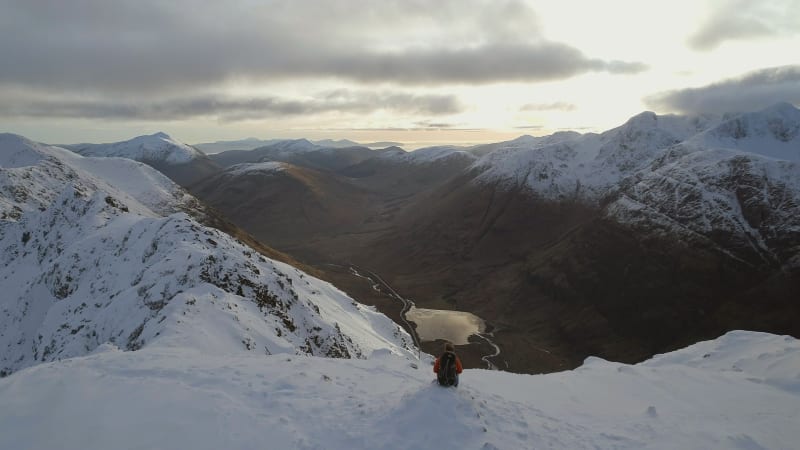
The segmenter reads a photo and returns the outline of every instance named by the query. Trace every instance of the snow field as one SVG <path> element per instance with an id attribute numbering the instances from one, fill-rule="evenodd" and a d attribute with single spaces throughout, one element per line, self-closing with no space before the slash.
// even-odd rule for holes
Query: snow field
<path id="1" fill-rule="evenodd" d="M 287 355 L 217 354 L 154 344 L 135 352 L 123 352 L 107 344 L 91 355 L 32 367 L 0 380 L 0 448 L 128 449 L 143 448 L 249 449 L 254 448 L 342 449 L 365 448 L 410 449 L 414 448 L 549 449 L 616 448 L 792 449 L 800 438 L 800 343 L 795 338 L 750 332 L 732 332 L 714 341 L 706 342 L 632 366 L 590 358 L 579 370 L 536 376 L 466 369 L 458 389 L 435 386 L 429 358 L 421 362 L 379 351 L 369 360 L 343 360 Z"/>

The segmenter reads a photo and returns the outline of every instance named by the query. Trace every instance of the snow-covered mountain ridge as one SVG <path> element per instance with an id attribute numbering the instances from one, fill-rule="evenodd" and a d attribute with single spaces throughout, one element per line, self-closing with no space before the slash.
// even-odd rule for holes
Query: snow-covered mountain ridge
<path id="1" fill-rule="evenodd" d="M 101 157 L 116 157 L 129 159 L 145 163 L 156 169 L 180 185 L 185 187 L 214 174 L 223 169 L 202 152 L 171 137 L 163 132 L 159 132 L 152 135 L 140 136 L 121 142 L 102 144 L 82 144 L 66 145 L 62 147 L 84 156 Z"/>
<path id="2" fill-rule="evenodd" d="M 201 225 L 184 211 L 199 212 L 196 200 L 151 167 L 127 159 L 82 157 L 63 149 L 41 145 L 13 135 L 0 135 L 0 205 L 3 209 L 0 224 L 0 293 L 0 371 L 5 375 L 37 363 L 84 355 L 108 341 L 131 351 L 147 345 L 180 346 L 210 352 L 254 352 L 258 354 L 303 353 L 342 357 L 365 357 L 378 348 L 402 354 L 411 338 L 388 318 L 358 304 L 341 291 L 290 266 L 264 257 L 222 232 Z"/>
<path id="3" fill-rule="evenodd" d="M 162 132 L 159 132 L 151 135 L 139 136 L 126 141 L 104 144 L 80 144 L 68 145 L 64 147 L 84 156 L 109 157 L 120 157 L 145 162 L 161 162 L 169 164 L 184 164 L 204 155 L 198 150 L 177 140 Z"/>
<path id="4" fill-rule="evenodd" d="M 559 142 L 539 145 L 543 140 L 516 140 L 495 149 L 473 164 L 477 183 L 501 185 L 508 189 L 520 189 L 536 197 L 551 200 L 584 202 L 602 207 L 606 215 L 616 221 L 633 226 L 648 234 L 670 234 L 711 242 L 738 258 L 770 264 L 781 264 L 800 254 L 800 111 L 786 102 L 761 111 L 719 118 L 708 116 L 694 117 L 660 116 L 647 112 L 635 116 L 623 125 L 601 134 L 573 135 Z"/>

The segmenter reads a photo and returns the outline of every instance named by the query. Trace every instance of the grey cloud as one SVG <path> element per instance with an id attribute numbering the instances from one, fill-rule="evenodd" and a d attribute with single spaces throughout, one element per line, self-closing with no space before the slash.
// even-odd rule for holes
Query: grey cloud
<path id="1" fill-rule="evenodd" d="M 170 93 L 214 87 L 235 80 L 255 81 L 306 78 L 333 78 L 372 83 L 390 82 L 403 84 L 486 83 L 502 81 L 540 81 L 571 77 L 587 72 L 634 73 L 646 68 L 639 62 L 607 61 L 587 56 L 574 47 L 542 38 L 533 12 L 522 3 L 471 0 L 468 5 L 453 0 L 440 2 L 364 1 L 326 2 L 322 1 L 204 2 L 194 0 L 117 2 L 82 0 L 74 2 L 0 0 L 0 61 L 0 81 L 1 85 L 56 90 L 77 90 L 94 93 Z M 384 36 L 401 35 L 411 39 L 408 29 L 436 30 L 435 42 L 410 42 L 407 47 L 379 45 Z"/>
<path id="2" fill-rule="evenodd" d="M 698 88 L 688 88 L 659 93 L 643 99 L 648 106 L 658 111 L 671 111 L 685 113 L 718 113 L 751 111 L 766 107 L 778 102 L 788 102 L 800 105 L 800 66 L 794 65 L 761 69 L 737 78 L 729 79 Z"/>
<path id="3" fill-rule="evenodd" d="M 531 103 L 523 105 L 520 109 L 520 111 L 547 111 L 552 110 L 569 111 L 573 111 L 577 109 L 577 106 L 574 104 L 566 102 L 554 102 L 552 103 Z"/>
<path id="4" fill-rule="evenodd" d="M 723 0 L 717 2 L 708 20 L 693 34 L 688 38 L 688 44 L 692 49 L 704 51 L 712 50 L 726 41 L 743 40 L 773 36 L 795 34 L 800 28 L 800 1 L 794 0 L 782 0 L 767 2 L 748 0 Z"/>
<path id="5" fill-rule="evenodd" d="M 23 98 L 16 101 L 7 101 L 0 104 L 0 116 L 15 117 L 81 118 L 119 120 L 135 119 L 140 120 L 178 120 L 199 117 L 215 117 L 222 121 L 236 121 L 271 117 L 292 116 L 334 112 L 366 114 L 380 110 L 388 110 L 404 113 L 434 115 L 446 115 L 460 112 L 463 108 L 453 95 L 417 95 L 402 93 L 339 91 L 308 99 L 287 99 L 278 97 L 238 98 L 207 95 L 184 97 L 153 102 L 145 101 L 58 98 L 31 100 Z"/>

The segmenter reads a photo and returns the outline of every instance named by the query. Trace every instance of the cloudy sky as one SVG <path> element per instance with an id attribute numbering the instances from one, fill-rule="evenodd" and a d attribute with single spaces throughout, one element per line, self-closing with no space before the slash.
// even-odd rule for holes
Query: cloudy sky
<path id="1" fill-rule="evenodd" d="M 581 1 L 559 0 L 516 1 L 494 0 L 245 0 L 220 2 L 193 0 L 0 0 L 0 130 L 18 133 L 40 141 L 58 143 L 113 141 L 162 130 L 188 143 L 255 137 L 348 138 L 359 141 L 390 140 L 408 143 L 473 143 L 499 140 L 524 134 L 543 135 L 562 129 L 603 131 L 646 109 L 664 113 L 713 113 L 759 109 L 780 100 L 800 104 L 800 0 L 674 0 L 667 2 L 633 0 Z"/>

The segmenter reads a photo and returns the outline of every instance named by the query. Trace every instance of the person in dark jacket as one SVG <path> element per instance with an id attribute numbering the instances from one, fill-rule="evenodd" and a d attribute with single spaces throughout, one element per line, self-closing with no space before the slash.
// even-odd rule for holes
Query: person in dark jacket
<path id="1" fill-rule="evenodd" d="M 455 353 L 455 349 L 453 344 L 447 341 L 444 346 L 444 352 L 436 359 L 433 370 L 436 373 L 439 384 L 446 386 L 452 386 L 457 387 L 459 375 L 463 372 L 463 367 L 461 361 Z"/>

